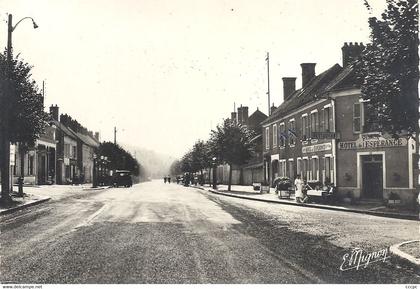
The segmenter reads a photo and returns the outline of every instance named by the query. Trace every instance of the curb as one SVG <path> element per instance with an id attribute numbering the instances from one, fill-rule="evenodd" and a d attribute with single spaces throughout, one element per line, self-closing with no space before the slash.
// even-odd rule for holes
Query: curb
<path id="1" fill-rule="evenodd" d="M 210 188 L 210 189 L 195 187 L 196 188 L 208 191 L 217 194 L 235 198 L 251 200 L 265 202 L 270 203 L 274 203 L 287 205 L 304 207 L 329 210 L 338 211 L 371 215 L 383 217 L 403 219 L 412 220 L 418 220 L 418 215 L 410 215 L 394 213 L 367 211 L 355 209 L 350 209 L 337 207 L 323 206 L 325 205 L 309 204 L 305 203 L 301 204 L 297 203 L 293 203 L 280 200 L 267 200 L 256 198 L 220 192 L 216 190 Z"/>
<path id="2" fill-rule="evenodd" d="M 9 209 L 3 210 L 5 211 L 0 211 L 0 215 L 4 215 L 12 213 L 16 211 L 20 210 L 33 206 L 49 201 L 51 198 L 49 197 L 44 199 L 43 199 L 32 202 L 15 207 Z"/>
<path id="3" fill-rule="evenodd" d="M 410 255 L 400 250 L 399 247 L 405 244 L 411 243 L 414 242 L 419 242 L 419 240 L 412 240 L 408 241 L 393 245 L 390 248 L 390 252 L 398 257 L 403 260 L 408 262 L 413 265 L 417 267 L 417 269 L 420 269 L 420 259 L 417 259 Z"/>
<path id="4" fill-rule="evenodd" d="M 93 188 L 85 188 L 81 190 L 86 191 L 94 191 L 103 190 L 111 188 L 112 187 L 99 187 L 95 188 L 91 187 Z"/>

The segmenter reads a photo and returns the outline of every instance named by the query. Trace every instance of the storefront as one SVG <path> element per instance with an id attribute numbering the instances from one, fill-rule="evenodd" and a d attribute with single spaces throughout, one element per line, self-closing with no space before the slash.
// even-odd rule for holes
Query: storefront
<path id="1" fill-rule="evenodd" d="M 403 137 L 397 138 L 385 137 L 379 133 L 366 133 L 360 135 L 358 139 L 354 141 L 347 141 L 339 142 L 337 146 L 338 170 L 339 174 L 338 181 L 338 188 L 341 195 L 350 195 L 354 198 L 365 200 L 384 200 L 389 199 L 391 193 L 398 196 L 404 204 L 411 202 L 415 192 L 413 181 L 414 177 L 413 169 L 414 165 L 414 159 L 415 141 L 411 138 Z"/>

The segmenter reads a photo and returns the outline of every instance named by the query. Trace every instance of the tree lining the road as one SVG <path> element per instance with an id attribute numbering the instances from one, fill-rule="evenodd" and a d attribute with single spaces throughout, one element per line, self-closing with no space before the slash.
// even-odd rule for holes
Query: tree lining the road
<path id="1" fill-rule="evenodd" d="M 109 162 L 107 165 L 109 170 L 127 170 L 131 171 L 134 176 L 140 177 L 140 180 L 146 178 L 146 173 L 144 168 L 130 153 L 120 146 L 111 142 L 101 142 L 97 150 L 98 156 L 106 156 Z"/>
<path id="2" fill-rule="evenodd" d="M 232 175 L 233 166 L 240 166 L 246 163 L 252 156 L 256 149 L 255 144 L 252 140 L 255 136 L 255 132 L 246 126 L 241 124 L 234 120 L 226 119 L 221 124 L 217 125 L 216 129 L 211 131 L 209 141 L 198 140 L 193 146 L 181 159 L 174 162 L 171 167 L 171 173 L 175 173 L 179 172 L 190 173 L 200 172 L 203 178 L 203 170 L 221 164 L 229 164 L 229 169 L 228 190 L 231 191 Z"/>
<path id="3" fill-rule="evenodd" d="M 8 62 L 6 53 L 0 55 L 0 99 L 2 99 L 0 109 L 0 122 L 2 133 L 6 133 L 11 143 L 19 143 L 19 153 L 23 155 L 29 148 L 34 146 L 37 139 L 44 132 L 50 118 L 48 114 L 44 111 L 44 101 L 43 96 L 35 81 L 32 78 L 31 70 L 34 67 L 17 57 L 12 57 L 11 63 Z M 9 189 L 2 186 L 2 200 L 9 200 Z M 1 175 L 5 178 L 9 178 L 10 170 L 4 171 L 7 166 L 1 166 Z"/>
<path id="4" fill-rule="evenodd" d="M 361 62 L 359 66 L 360 79 L 362 80 L 361 90 L 362 96 L 366 104 L 366 123 L 378 131 L 384 131 L 396 137 L 402 133 L 407 135 L 418 133 L 419 127 L 419 100 L 418 90 L 419 70 L 418 66 L 419 62 L 418 48 L 419 44 L 418 33 L 418 0 L 387 0 L 387 7 L 379 19 L 375 17 L 369 18 L 370 36 L 372 43 L 368 45 L 362 53 Z M 371 10 L 369 3 L 365 0 L 365 6 Z"/>

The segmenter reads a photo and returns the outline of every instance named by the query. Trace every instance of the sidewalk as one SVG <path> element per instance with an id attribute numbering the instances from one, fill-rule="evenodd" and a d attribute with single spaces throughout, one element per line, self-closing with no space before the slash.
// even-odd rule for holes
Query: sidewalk
<path id="1" fill-rule="evenodd" d="M 58 201 L 68 197 L 75 196 L 88 193 L 90 191 L 94 191 L 107 189 L 109 187 L 104 187 L 92 188 L 92 184 L 83 184 L 81 185 L 57 185 L 25 186 L 23 188 L 24 193 L 24 197 L 16 197 L 15 195 L 18 190 L 18 186 L 14 186 L 14 194 L 12 194 L 12 203 L 6 206 L 0 205 L 0 215 L 2 215 L 10 213 L 32 206 L 46 202 L 50 200 Z"/>
<path id="2" fill-rule="evenodd" d="M 292 194 L 290 199 L 284 198 L 279 198 L 276 194 L 273 188 L 270 189 L 270 193 L 261 193 L 258 191 L 254 191 L 252 186 L 246 186 L 232 185 L 231 192 L 227 191 L 228 185 L 218 185 L 218 189 L 215 191 L 208 185 L 200 188 L 210 191 L 214 193 L 239 198 L 260 201 L 298 206 L 302 206 L 312 208 L 324 209 L 349 212 L 366 214 L 387 217 L 414 220 L 420 219 L 418 213 L 402 208 L 397 209 L 389 208 L 381 204 L 364 203 L 352 204 L 336 204 L 332 205 L 328 204 L 310 203 L 298 204 L 295 200 L 294 194 Z"/>
<path id="3" fill-rule="evenodd" d="M 12 195 L 12 202 L 6 206 L 2 204 L 0 204 L 0 215 L 4 215 L 10 213 L 32 206 L 49 201 L 52 198 L 45 196 L 39 196 L 31 194 L 25 194 L 24 197 L 17 197 Z"/>
<path id="4" fill-rule="evenodd" d="M 227 191 L 227 185 L 219 185 L 217 190 L 212 189 L 208 184 L 204 186 L 194 186 L 197 188 L 221 195 L 243 199 L 274 203 L 314 208 L 350 212 L 402 219 L 415 220 L 419 220 L 419 215 L 411 211 L 398 209 L 398 213 L 395 209 L 391 209 L 384 206 L 380 206 L 373 204 L 356 204 L 352 205 L 348 204 L 330 205 L 308 203 L 302 204 L 296 203 L 294 195 L 291 195 L 291 199 L 280 199 L 275 193 L 275 189 L 270 189 L 270 193 L 262 193 L 253 190 L 252 186 L 243 186 L 233 185 L 230 192 Z M 410 264 L 420 270 L 420 240 L 411 240 L 405 242 L 393 245 L 389 249 L 391 253 L 398 257 L 402 261 Z"/>

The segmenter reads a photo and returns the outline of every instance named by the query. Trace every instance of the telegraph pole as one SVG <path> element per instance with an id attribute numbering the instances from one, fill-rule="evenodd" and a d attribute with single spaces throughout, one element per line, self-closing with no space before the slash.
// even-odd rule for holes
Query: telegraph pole
<path id="1" fill-rule="evenodd" d="M 267 92 L 268 100 L 268 115 L 269 117 L 271 113 L 270 108 L 270 80 L 269 63 L 269 53 L 268 51 L 266 56 L 267 68 L 267 77 L 268 83 L 267 81 L 268 88 Z"/>
<path id="2" fill-rule="evenodd" d="M 116 135 L 117 131 L 116 127 L 114 127 L 114 145 L 116 145 Z"/>

